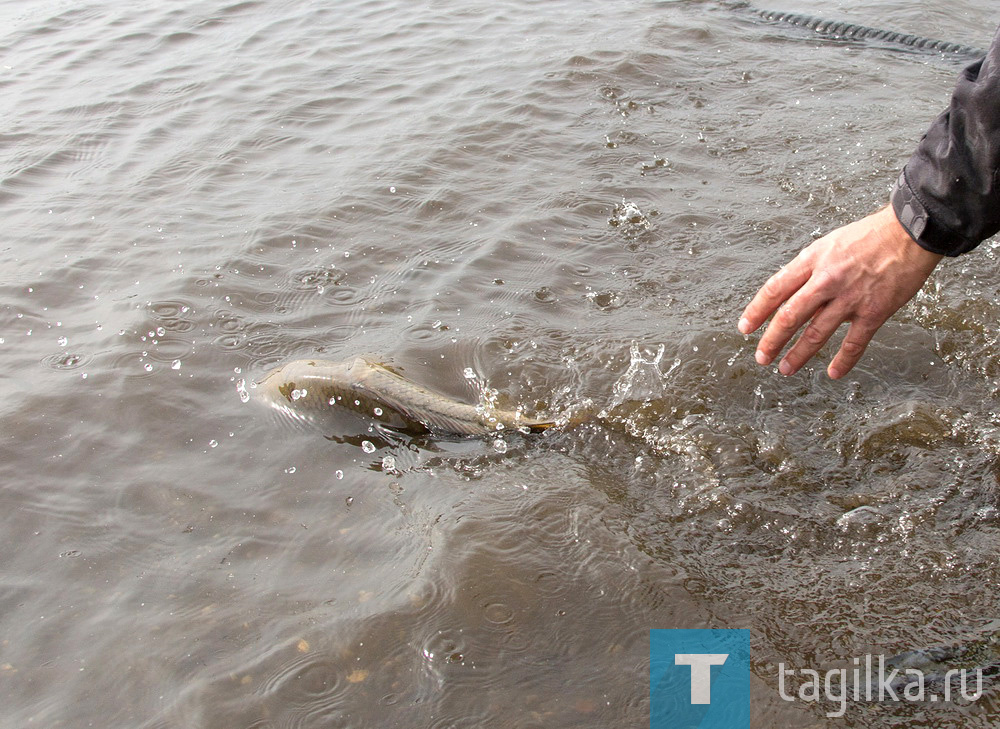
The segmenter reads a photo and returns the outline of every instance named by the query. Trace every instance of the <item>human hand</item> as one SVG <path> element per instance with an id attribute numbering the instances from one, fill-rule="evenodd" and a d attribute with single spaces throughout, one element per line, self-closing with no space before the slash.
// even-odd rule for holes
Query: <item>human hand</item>
<path id="1" fill-rule="evenodd" d="M 827 371 L 830 378 L 837 379 L 849 372 L 860 359 L 873 335 L 888 318 L 917 293 L 942 257 L 918 246 L 898 221 L 892 209 L 888 207 L 838 229 L 811 243 L 766 282 L 743 312 L 737 329 L 746 335 L 758 329 L 770 315 L 775 314 L 756 348 L 756 361 L 762 365 L 770 364 L 799 329 L 808 324 L 780 362 L 779 371 L 785 375 L 794 374 L 822 347 L 843 322 L 850 322 L 848 331 Z"/>

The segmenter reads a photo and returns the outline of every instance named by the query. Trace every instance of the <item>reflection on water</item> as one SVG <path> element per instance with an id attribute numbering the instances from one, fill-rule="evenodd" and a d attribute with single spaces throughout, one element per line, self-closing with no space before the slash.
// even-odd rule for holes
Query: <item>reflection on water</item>
<path id="1" fill-rule="evenodd" d="M 760 282 L 809 238 L 881 204 L 910 148 L 947 97 L 956 69 L 938 58 L 763 28 L 716 2 L 401 3 L 373 0 L 282 7 L 255 2 L 1 6 L 5 111 L 0 176 L 6 235 L 0 250 L 0 378 L 3 382 L 0 657 L 5 726 L 254 727 L 644 726 L 648 719 L 648 628 L 747 627 L 759 649 L 752 722 L 760 726 L 821 726 L 824 710 L 777 699 L 775 664 L 826 667 L 854 656 L 956 644 L 988 647 L 996 611 L 1000 424 L 993 405 L 997 364 L 995 244 L 941 268 L 920 297 L 881 332 L 865 361 L 845 383 L 825 380 L 821 363 L 788 380 L 756 367 L 734 318 Z M 324 433 L 288 426 L 252 406 L 252 384 L 279 363 L 304 357 L 340 360 L 368 354 L 445 396 L 472 403 L 487 395 L 503 408 L 588 414 L 542 434 L 476 439 L 409 437 L 372 429 L 359 419 Z M 937 5 L 886 2 L 786 8 L 985 46 L 994 19 L 986 2 Z M 859 727 L 994 726 L 1000 711 L 991 695 L 969 707 L 852 706 L 840 724 Z"/>

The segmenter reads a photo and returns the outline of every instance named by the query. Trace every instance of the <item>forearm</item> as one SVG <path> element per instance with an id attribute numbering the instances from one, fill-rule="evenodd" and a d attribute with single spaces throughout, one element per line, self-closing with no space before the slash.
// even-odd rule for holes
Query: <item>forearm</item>
<path id="1" fill-rule="evenodd" d="M 968 251 L 1000 230 L 1000 85 L 1000 29 L 998 29 L 985 59 L 964 69 L 956 85 L 949 107 L 932 124 L 907 163 L 892 192 L 892 206 L 897 218 L 913 239 L 924 249 L 939 254 L 955 256 Z"/>

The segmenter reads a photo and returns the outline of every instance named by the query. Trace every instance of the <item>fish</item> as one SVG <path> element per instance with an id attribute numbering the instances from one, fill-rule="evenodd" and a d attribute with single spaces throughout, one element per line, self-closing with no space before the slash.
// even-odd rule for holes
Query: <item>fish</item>
<path id="1" fill-rule="evenodd" d="M 369 418 L 393 430 L 414 433 L 432 433 L 460 436 L 484 436 L 508 429 L 537 433 L 556 426 L 557 420 L 526 417 L 516 410 L 487 408 L 469 404 L 431 390 L 366 357 L 356 357 L 345 361 L 302 359 L 289 362 L 274 369 L 255 385 L 256 396 L 266 404 L 297 420 L 313 420 L 334 409 L 344 409 Z"/>

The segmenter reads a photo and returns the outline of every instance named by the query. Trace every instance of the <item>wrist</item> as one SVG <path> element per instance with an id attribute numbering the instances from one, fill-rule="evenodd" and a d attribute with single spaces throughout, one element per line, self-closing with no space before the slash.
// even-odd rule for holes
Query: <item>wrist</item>
<path id="1" fill-rule="evenodd" d="M 926 269 L 928 275 L 944 256 L 927 250 L 916 241 L 902 224 L 892 206 L 888 205 L 872 215 L 876 227 L 885 244 L 901 259 L 907 261 L 917 267 Z"/>

